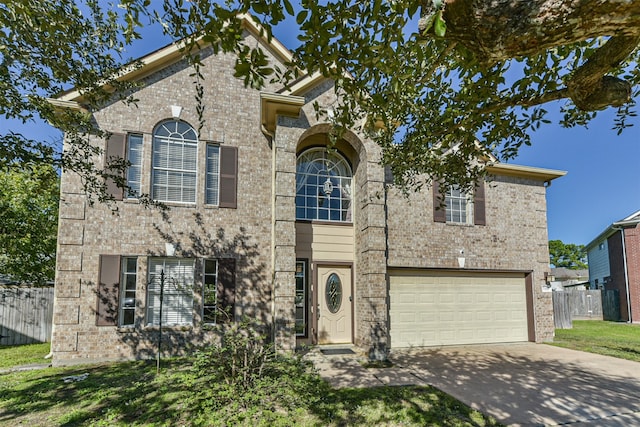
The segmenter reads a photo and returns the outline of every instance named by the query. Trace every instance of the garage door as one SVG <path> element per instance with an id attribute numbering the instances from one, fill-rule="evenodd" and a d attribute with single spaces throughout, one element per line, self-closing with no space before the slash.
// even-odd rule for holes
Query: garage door
<path id="1" fill-rule="evenodd" d="M 390 332 L 392 348 L 524 341 L 528 340 L 525 279 L 523 275 L 495 274 L 455 274 L 439 272 L 401 272 L 390 275 Z"/>

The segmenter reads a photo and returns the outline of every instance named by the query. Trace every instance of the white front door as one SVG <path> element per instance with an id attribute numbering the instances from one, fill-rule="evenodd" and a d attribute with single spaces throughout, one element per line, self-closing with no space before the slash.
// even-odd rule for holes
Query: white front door
<path id="1" fill-rule="evenodd" d="M 352 299 L 351 266 L 318 266 L 318 279 L 317 284 L 319 316 L 318 321 L 318 344 L 327 344 L 352 343 Z"/>

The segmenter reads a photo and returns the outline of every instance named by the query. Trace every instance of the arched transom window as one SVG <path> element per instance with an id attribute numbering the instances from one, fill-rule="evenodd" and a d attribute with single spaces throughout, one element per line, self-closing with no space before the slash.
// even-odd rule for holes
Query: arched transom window
<path id="1" fill-rule="evenodd" d="M 334 150 L 329 151 L 325 148 L 314 148 L 303 152 L 297 159 L 296 188 L 296 219 L 303 220 L 316 220 L 346 222 L 352 222 L 351 208 L 352 194 L 352 170 L 346 159 Z"/>
<path id="2" fill-rule="evenodd" d="M 152 198 L 157 201 L 187 203 L 195 203 L 196 199 L 197 155 L 197 149 L 198 143 L 196 131 L 188 124 L 181 121 L 169 120 L 159 124 L 155 129 L 153 135 L 153 162 L 152 185 Z"/>

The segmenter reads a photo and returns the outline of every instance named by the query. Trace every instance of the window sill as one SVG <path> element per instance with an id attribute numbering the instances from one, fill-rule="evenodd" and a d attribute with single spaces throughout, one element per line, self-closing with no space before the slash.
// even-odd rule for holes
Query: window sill
<path id="1" fill-rule="evenodd" d="M 162 325 L 162 330 L 165 331 L 190 331 L 194 329 L 194 325 Z M 160 330 L 160 326 L 158 325 L 145 325 L 142 329 L 145 331 L 158 331 Z"/>

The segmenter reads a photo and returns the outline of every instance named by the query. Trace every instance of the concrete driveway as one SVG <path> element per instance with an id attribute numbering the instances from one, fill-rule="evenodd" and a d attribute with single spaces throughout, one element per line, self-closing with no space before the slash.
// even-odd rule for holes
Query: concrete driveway
<path id="1" fill-rule="evenodd" d="M 504 424 L 519 426 L 546 426 L 559 425 L 582 426 L 640 426 L 640 363 L 555 347 L 543 344 L 519 343 L 509 344 L 435 348 L 392 352 L 390 358 L 394 364 L 393 368 L 363 369 L 356 358 L 340 357 L 325 357 L 314 361 L 322 376 L 336 386 L 369 387 L 379 385 L 433 385 L 474 408 L 491 415 Z"/>
<path id="2" fill-rule="evenodd" d="M 640 426 L 640 363 L 560 348 L 542 344 L 524 343 L 505 345 L 451 347 L 418 351 L 397 352 L 391 357 L 397 366 L 412 372 L 417 377 L 481 411 L 492 415 L 507 425 Z"/>

